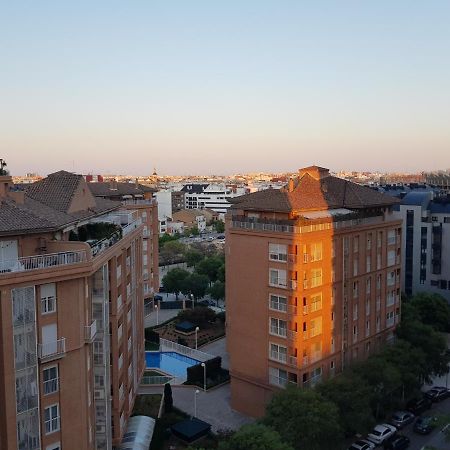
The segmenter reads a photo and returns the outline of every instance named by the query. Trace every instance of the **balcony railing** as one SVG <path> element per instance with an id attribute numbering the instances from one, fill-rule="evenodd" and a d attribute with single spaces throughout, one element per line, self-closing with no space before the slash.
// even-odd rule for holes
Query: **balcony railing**
<path id="1" fill-rule="evenodd" d="M 306 388 L 311 388 L 315 386 L 316 384 L 320 382 L 322 378 L 322 374 L 318 375 L 317 375 L 304 382 L 303 385 Z"/>
<path id="2" fill-rule="evenodd" d="M 311 356 L 311 363 L 313 363 L 321 359 L 322 359 L 322 352 L 320 351 L 316 351 L 318 352 L 313 352 Z"/>
<path id="3" fill-rule="evenodd" d="M 269 375 L 269 383 L 272 385 L 284 388 L 289 385 L 292 385 L 297 386 L 297 383 L 296 383 L 285 378 L 280 377 L 273 375 Z"/>
<path id="4" fill-rule="evenodd" d="M 289 356 L 288 361 L 288 363 L 290 366 L 297 367 L 297 357 L 291 356 Z"/>
<path id="5" fill-rule="evenodd" d="M 287 357 L 286 353 L 284 353 L 276 351 L 270 351 L 269 354 L 270 359 L 276 361 L 283 363 L 286 363 L 287 359 Z"/>
<path id="6" fill-rule="evenodd" d="M 293 330 L 288 330 L 288 339 L 292 340 L 296 340 L 298 336 L 298 335 L 297 331 Z"/>
<path id="7" fill-rule="evenodd" d="M 147 206 L 145 205 L 151 206 L 155 206 L 157 203 L 156 199 L 130 199 L 122 202 L 124 203 L 122 204 L 129 205 L 138 205 Z"/>
<path id="8" fill-rule="evenodd" d="M 41 255 L 36 255 L 18 258 L 14 260 L 0 260 L 0 275 L 4 273 L 25 271 L 43 269 L 57 266 L 81 263 L 87 260 L 86 253 L 83 249 L 79 251 L 67 252 L 63 252 Z"/>
<path id="9" fill-rule="evenodd" d="M 282 303 L 275 301 L 274 301 L 271 299 L 269 299 L 269 308 L 272 310 L 274 310 L 282 312 L 287 312 L 287 307 L 286 303 Z"/>
<path id="10" fill-rule="evenodd" d="M 43 344 L 38 344 L 38 355 L 41 360 L 50 360 L 60 358 L 64 356 L 66 351 L 65 344 L 65 339 L 64 337 L 54 341 Z"/>
<path id="11" fill-rule="evenodd" d="M 287 335 L 287 330 L 286 328 L 274 326 L 272 325 L 270 328 L 270 333 L 274 335 L 282 337 L 286 337 Z"/>
<path id="12" fill-rule="evenodd" d="M 85 326 L 85 341 L 88 343 L 92 343 L 94 339 L 97 332 L 97 321 L 95 320 L 93 320 L 91 324 L 87 326 Z"/>

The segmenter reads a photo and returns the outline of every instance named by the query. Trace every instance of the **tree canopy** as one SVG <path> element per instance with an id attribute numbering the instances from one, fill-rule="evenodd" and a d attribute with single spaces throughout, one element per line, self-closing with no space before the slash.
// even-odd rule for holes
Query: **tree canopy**
<path id="1" fill-rule="evenodd" d="M 277 430 L 283 440 L 297 450 L 335 450 L 337 442 L 342 440 L 342 431 L 339 421 L 339 412 L 337 406 L 314 390 L 306 390 L 295 387 L 290 387 L 274 395 L 267 407 L 263 423 Z"/>
<path id="2" fill-rule="evenodd" d="M 185 278 L 189 276 L 189 272 L 180 268 L 176 268 L 171 270 L 163 277 L 162 282 L 164 289 L 168 292 L 174 293 L 178 300 L 178 293 L 182 291 L 184 286 L 183 282 Z"/>
<path id="3" fill-rule="evenodd" d="M 219 443 L 219 450 L 293 450 L 293 447 L 283 442 L 278 432 L 262 424 L 255 423 L 257 424 L 249 424 L 242 427 L 228 439 Z"/>

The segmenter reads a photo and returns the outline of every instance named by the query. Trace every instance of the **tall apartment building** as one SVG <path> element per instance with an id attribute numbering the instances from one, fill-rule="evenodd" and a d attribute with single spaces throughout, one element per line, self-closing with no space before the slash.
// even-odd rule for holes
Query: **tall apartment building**
<path id="1" fill-rule="evenodd" d="M 143 227 L 140 216 L 131 210 L 120 210 L 120 203 L 94 197 L 82 176 L 62 171 L 53 174 L 22 191 L 12 191 L 12 177 L 0 176 L 0 448 L 28 450 L 87 449 L 110 449 L 121 442 L 144 367 L 143 293 L 142 267 Z"/>
<path id="2" fill-rule="evenodd" d="M 402 288 L 406 295 L 413 295 L 420 292 L 433 292 L 441 295 L 450 301 L 450 195 L 436 196 L 435 191 L 421 192 L 411 191 L 405 195 L 395 209 L 395 214 L 398 218 L 403 220 L 403 265 Z"/>
<path id="3" fill-rule="evenodd" d="M 88 186 L 94 196 L 122 203 L 122 209 L 133 211 L 138 215 L 142 222 L 143 226 L 143 279 L 144 297 L 152 296 L 159 288 L 159 273 L 158 266 L 159 262 L 158 247 L 159 225 L 158 221 L 159 207 L 155 194 L 155 190 L 149 187 L 136 183 L 106 182 L 89 182 Z"/>
<path id="4" fill-rule="evenodd" d="M 305 387 L 313 386 L 323 377 L 331 377 L 353 361 L 363 359 L 391 338 L 400 314 L 400 263 L 401 221 L 392 217 L 392 206 L 397 200 L 362 186 L 331 176 L 327 169 L 314 166 L 299 170 L 298 178 L 291 180 L 285 189 L 271 189 L 250 194 L 234 200 L 226 219 L 226 241 L 227 343 L 230 356 L 231 394 L 232 408 L 253 416 L 261 416 L 274 390 L 285 387 L 289 383 Z"/>

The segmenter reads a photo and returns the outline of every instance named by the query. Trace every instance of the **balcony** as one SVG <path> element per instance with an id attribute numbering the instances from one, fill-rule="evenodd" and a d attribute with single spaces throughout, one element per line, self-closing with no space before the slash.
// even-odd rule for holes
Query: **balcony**
<path id="1" fill-rule="evenodd" d="M 289 356 L 288 359 L 288 364 L 293 367 L 297 367 L 297 357 L 291 356 Z"/>
<path id="2" fill-rule="evenodd" d="M 87 326 L 85 326 L 85 342 L 88 343 L 92 343 L 96 335 L 97 331 L 97 321 L 95 320 L 93 320 L 91 324 Z"/>
<path id="3" fill-rule="evenodd" d="M 156 206 L 157 203 L 156 199 L 129 199 L 125 201 L 124 200 L 123 204 L 128 206 L 129 205 L 150 206 Z"/>
<path id="4" fill-rule="evenodd" d="M 83 251 L 62 252 L 49 254 L 21 257 L 14 260 L 4 260 L 0 261 L 0 275 L 5 273 L 26 271 L 50 268 L 60 266 L 76 264 L 84 262 L 87 260 L 86 251 L 82 250 Z"/>
<path id="5" fill-rule="evenodd" d="M 322 360 L 322 352 L 320 351 L 315 351 L 317 352 L 313 352 L 311 356 L 311 363 L 313 363 L 319 361 L 321 358 Z"/>
<path id="6" fill-rule="evenodd" d="M 273 375 L 269 375 L 269 383 L 272 385 L 284 388 L 288 386 L 289 385 L 297 386 L 297 383 L 294 382 L 282 377 L 280 377 Z"/>
<path id="7" fill-rule="evenodd" d="M 42 362 L 46 361 L 45 362 L 64 357 L 66 352 L 65 343 L 65 339 L 64 337 L 55 341 L 42 344 L 38 344 L 38 354 L 39 358 Z"/>
<path id="8" fill-rule="evenodd" d="M 293 341 L 297 340 L 298 335 L 297 331 L 293 330 L 288 330 L 288 338 L 289 340 L 293 340 Z"/>

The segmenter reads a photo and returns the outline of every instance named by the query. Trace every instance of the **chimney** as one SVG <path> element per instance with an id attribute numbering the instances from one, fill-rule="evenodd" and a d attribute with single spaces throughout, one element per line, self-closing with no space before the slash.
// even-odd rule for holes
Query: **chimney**
<path id="1" fill-rule="evenodd" d="M 294 188 L 294 182 L 293 178 L 290 178 L 288 182 L 288 190 L 289 192 L 293 192 Z"/>
<path id="2" fill-rule="evenodd" d="M 12 177 L 9 175 L 2 175 L 4 176 L 0 176 L 0 198 L 2 198 L 9 197 L 10 189 L 13 184 Z"/>
<path id="3" fill-rule="evenodd" d="M 313 178 L 317 180 L 321 180 L 330 176 L 329 171 L 329 169 L 320 167 L 318 166 L 310 166 L 305 168 L 299 169 L 299 176 L 301 179 L 304 175 L 308 174 Z"/>

